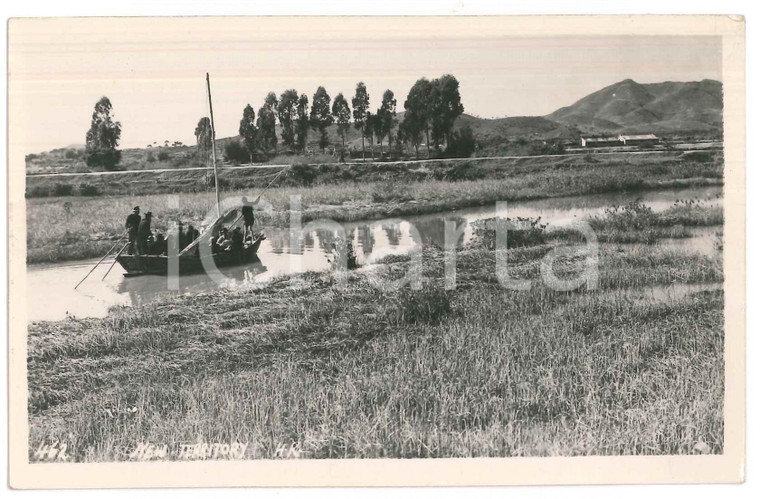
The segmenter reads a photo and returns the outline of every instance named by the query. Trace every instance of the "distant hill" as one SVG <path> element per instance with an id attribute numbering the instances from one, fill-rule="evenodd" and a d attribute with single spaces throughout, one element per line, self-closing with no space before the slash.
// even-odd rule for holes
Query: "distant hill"
<path id="1" fill-rule="evenodd" d="M 455 129 L 470 125 L 475 136 L 485 140 L 496 138 L 519 139 L 517 138 L 532 139 L 574 138 L 578 136 L 579 132 L 574 126 L 569 126 L 541 117 L 514 117 L 486 119 L 463 114 L 456 120 Z"/>
<path id="2" fill-rule="evenodd" d="M 584 131 L 627 132 L 721 131 L 722 127 L 722 83 L 712 80 L 704 80 L 697 82 L 667 82 L 651 84 L 640 84 L 630 79 L 626 79 L 586 96 L 570 106 L 564 107 L 546 116 L 546 119 L 571 126 L 576 126 Z"/>

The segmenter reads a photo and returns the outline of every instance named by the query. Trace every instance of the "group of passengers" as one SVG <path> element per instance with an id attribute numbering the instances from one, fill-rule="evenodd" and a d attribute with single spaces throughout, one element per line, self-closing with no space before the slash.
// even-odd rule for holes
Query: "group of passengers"
<path id="1" fill-rule="evenodd" d="M 246 244 L 253 244 L 254 240 L 253 226 L 255 222 L 253 209 L 252 205 L 245 196 L 242 200 L 241 214 L 243 219 L 243 231 L 238 226 L 231 230 L 221 225 L 214 226 L 209 243 L 213 254 L 225 251 L 230 251 L 234 253 L 240 253 L 244 249 Z"/>
<path id="2" fill-rule="evenodd" d="M 151 226 L 152 218 L 152 214 L 149 210 L 141 219 L 139 206 L 135 206 L 126 220 L 126 227 L 128 234 L 128 254 L 133 255 L 168 255 L 168 239 L 163 233 L 152 230 Z M 180 221 L 178 229 L 179 249 L 180 252 L 199 237 L 199 231 L 191 224 L 185 229 Z"/>
<path id="3" fill-rule="evenodd" d="M 157 231 L 153 231 L 151 227 L 152 214 L 149 210 L 141 219 L 139 206 L 134 206 L 132 213 L 126 218 L 126 227 L 129 239 L 128 248 L 128 255 L 168 255 L 168 239 L 165 235 Z M 246 243 L 254 243 L 253 226 L 255 222 L 252 205 L 244 196 L 241 212 L 243 220 L 244 230 L 237 227 L 231 230 L 221 225 L 214 225 L 209 243 L 213 254 L 224 251 L 242 252 Z M 178 251 L 181 252 L 199 238 L 200 232 L 191 224 L 185 229 L 180 221 L 178 225 Z M 192 251 L 198 253 L 197 243 Z"/>
<path id="4" fill-rule="evenodd" d="M 220 227 L 218 235 L 213 233 L 210 241 L 211 249 L 214 254 L 224 251 L 229 251 L 234 253 L 238 253 L 242 251 L 244 247 L 244 234 L 238 226 L 231 230 L 225 227 Z"/>

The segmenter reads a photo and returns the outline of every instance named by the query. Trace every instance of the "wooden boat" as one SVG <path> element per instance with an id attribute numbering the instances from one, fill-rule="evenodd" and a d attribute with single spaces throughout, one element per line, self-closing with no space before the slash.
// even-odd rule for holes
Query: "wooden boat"
<path id="1" fill-rule="evenodd" d="M 217 207 L 217 219 L 210 223 L 205 231 L 178 254 L 179 266 L 178 273 L 184 275 L 205 272 L 203 257 L 199 255 L 198 246 L 202 244 L 206 245 L 222 225 L 232 226 L 242 218 L 242 213 L 236 209 L 221 213 L 219 186 L 216 163 L 214 119 L 211 96 L 210 79 L 207 72 L 206 79 L 207 83 L 211 133 L 212 158 Z M 126 249 L 126 244 L 116 256 L 115 261 L 119 263 L 126 272 L 124 276 L 155 275 L 168 275 L 170 259 L 167 255 L 126 255 L 121 253 Z M 213 254 L 213 262 L 217 268 L 220 268 L 259 262 L 256 255 L 264 236 L 260 234 L 251 242 L 245 244 L 243 250 L 238 252 L 224 251 Z M 285 170 L 284 168 L 255 199 L 257 203 L 263 194 Z M 206 266 L 210 267 L 211 262 L 207 262 Z"/>
<path id="2" fill-rule="evenodd" d="M 216 163 L 214 119 L 211 95 L 210 80 L 208 73 L 206 74 L 211 130 L 211 139 L 213 171 L 215 182 L 217 217 L 208 223 L 204 232 L 181 251 L 177 257 L 179 264 L 178 272 L 180 275 L 197 274 L 205 271 L 207 267 L 213 268 L 212 263 L 204 258 L 213 258 L 213 266 L 220 268 L 251 264 L 260 264 L 257 253 L 261 243 L 266 237 L 261 233 L 251 241 L 245 243 L 241 251 L 222 251 L 211 255 L 199 256 L 199 245 L 208 245 L 211 239 L 223 225 L 233 227 L 242 217 L 242 212 L 236 208 L 230 209 L 223 213 L 221 209 L 218 177 Z M 117 262 L 126 270 L 125 276 L 154 275 L 167 275 L 174 260 L 165 255 L 136 255 L 122 254 L 130 244 L 126 242 L 117 253 L 112 264 L 102 279 L 106 277 Z M 92 268 L 74 288 L 76 290 L 125 238 L 123 236 Z M 258 203 L 262 195 L 288 168 L 284 167 L 258 195 L 252 204 Z"/>
<path id="3" fill-rule="evenodd" d="M 169 257 L 165 255 L 120 255 L 115 259 L 126 271 L 125 276 L 130 277 L 142 275 L 167 275 L 169 271 Z M 259 262 L 257 252 L 261 243 L 266 238 L 262 234 L 250 244 L 246 244 L 241 252 L 221 251 L 213 254 L 213 261 L 217 268 L 221 268 Z M 185 275 L 205 272 L 204 264 L 199 253 L 195 251 L 190 253 L 181 252 L 178 256 L 179 266 L 178 271 L 179 275 Z"/>

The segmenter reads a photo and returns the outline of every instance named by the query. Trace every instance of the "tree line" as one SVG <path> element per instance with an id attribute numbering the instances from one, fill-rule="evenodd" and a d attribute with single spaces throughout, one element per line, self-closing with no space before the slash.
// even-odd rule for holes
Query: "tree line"
<path id="1" fill-rule="evenodd" d="M 245 105 L 239 125 L 242 146 L 251 163 L 255 157 L 276 155 L 280 152 L 292 153 L 305 152 L 309 131 L 316 131 L 319 135 L 318 145 L 323 152 L 330 144 L 328 129 L 332 124 L 336 125 L 341 151 L 345 151 L 345 144 L 349 129 L 353 126 L 360 134 L 362 141 L 362 158 L 366 159 L 366 143 L 379 145 L 382 158 L 384 142 L 391 151 L 394 145 L 399 149 L 405 144 L 413 145 L 417 158 L 424 139 L 429 158 L 431 143 L 437 148 L 444 143 L 448 149 L 457 138 L 453 130 L 454 122 L 464 111 L 459 91 L 459 81 L 453 75 L 447 74 L 432 80 L 420 77 L 410 90 L 403 105 L 405 115 L 399 124 L 397 117 L 397 102 L 394 92 L 389 89 L 383 93 L 380 105 L 374 113 L 370 110 L 370 96 L 364 83 L 358 82 L 350 101 L 340 92 L 333 100 L 323 86 L 319 86 L 310 101 L 307 95 L 292 88 L 284 91 L 279 97 L 270 91 L 256 113 L 250 104 Z M 89 131 L 87 132 L 85 153 L 88 166 L 102 167 L 108 170 L 114 169 L 120 160 L 121 154 L 117 149 L 121 132 L 121 123 L 113 120 L 111 101 L 103 96 L 95 106 Z M 211 150 L 212 133 L 209 117 L 203 117 L 198 122 L 194 133 L 200 154 L 205 158 Z M 278 124 L 280 128 L 279 139 L 276 132 Z"/>
<path id="2" fill-rule="evenodd" d="M 305 152 L 310 131 L 318 132 L 318 146 L 323 152 L 330 144 L 328 128 L 335 123 L 342 152 L 346 149 L 345 143 L 351 125 L 359 132 L 362 140 L 362 158 L 366 159 L 366 145 L 379 144 L 382 158 L 384 143 L 391 151 L 394 145 L 411 144 L 419 158 L 419 148 L 424 139 L 429 157 L 431 143 L 437 148 L 442 144 L 449 145 L 452 139 L 454 121 L 464 111 L 459 90 L 459 82 L 453 75 L 447 74 L 432 80 L 421 78 L 411 88 L 403 105 L 405 113 L 400 124 L 397 118 L 397 100 L 393 91 L 389 89 L 383 93 L 381 103 L 374 113 L 370 109 L 370 96 L 364 82 L 358 82 L 350 102 L 342 92 L 331 98 L 324 86 L 319 86 L 310 101 L 307 95 L 292 88 L 284 91 L 279 97 L 273 92 L 269 92 L 257 113 L 249 103 L 244 107 L 239 126 L 241 144 L 251 163 L 255 157 L 276 155 L 280 152 L 292 153 Z M 208 154 L 211 144 L 211 132 L 209 119 L 203 116 L 199 121 L 195 131 L 198 147 L 202 154 Z M 277 124 L 280 128 L 280 137 L 277 136 Z"/>

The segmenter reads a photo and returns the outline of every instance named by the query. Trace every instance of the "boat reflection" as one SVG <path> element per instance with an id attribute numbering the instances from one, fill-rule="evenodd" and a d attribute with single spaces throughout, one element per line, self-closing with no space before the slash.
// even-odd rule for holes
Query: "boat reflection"
<path id="1" fill-rule="evenodd" d="M 216 288 L 236 289 L 247 286 L 256 286 L 261 285 L 261 279 L 257 279 L 269 270 L 257 255 L 252 261 L 242 265 L 218 269 L 214 272 L 204 272 L 188 275 L 177 276 L 176 289 L 170 289 L 170 280 L 167 276 L 155 275 L 145 275 L 132 278 L 121 279 L 117 287 L 117 293 L 128 295 L 132 305 L 142 305 L 150 302 L 157 298 L 171 293 L 182 294 L 195 294 L 206 293 Z M 210 286 L 210 282 L 216 286 Z"/>

